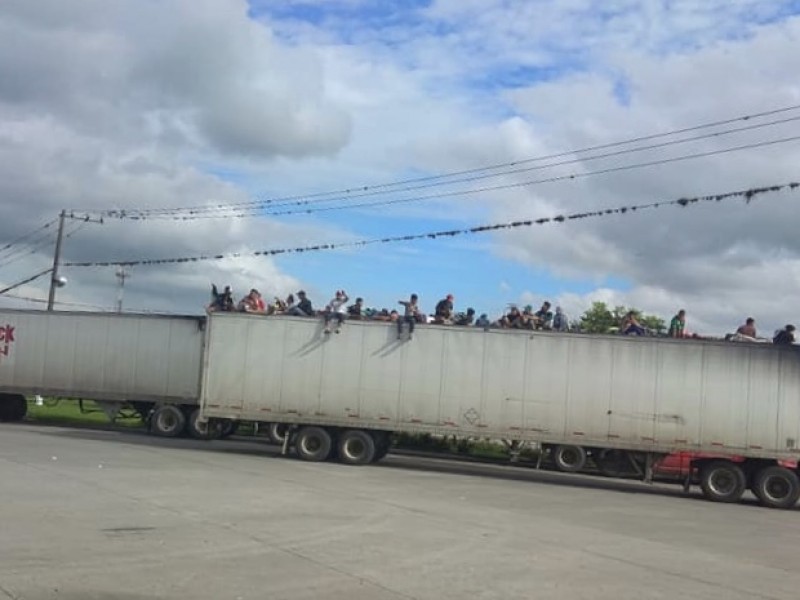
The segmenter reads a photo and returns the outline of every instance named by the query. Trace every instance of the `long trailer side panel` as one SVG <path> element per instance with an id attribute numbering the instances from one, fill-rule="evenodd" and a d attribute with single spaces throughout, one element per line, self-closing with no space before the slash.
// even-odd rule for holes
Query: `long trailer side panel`
<path id="1" fill-rule="evenodd" d="M 796 348 L 645 338 L 483 330 L 433 326 L 418 327 L 412 340 L 398 340 L 394 325 L 348 321 L 340 334 L 325 335 L 318 320 L 291 318 L 261 318 L 248 315 L 221 314 L 210 317 L 206 353 L 202 405 L 206 417 L 329 425 L 401 431 L 420 431 L 659 452 L 684 449 L 751 456 L 796 458 L 800 453 L 800 356 Z"/>
<path id="2" fill-rule="evenodd" d="M 0 326 L 13 332 L 8 351 L 0 357 L 0 392 L 29 395 L 34 394 L 104 400 L 197 403 L 199 395 L 205 320 L 200 318 L 153 315 L 31 311 L 1 309 Z"/>

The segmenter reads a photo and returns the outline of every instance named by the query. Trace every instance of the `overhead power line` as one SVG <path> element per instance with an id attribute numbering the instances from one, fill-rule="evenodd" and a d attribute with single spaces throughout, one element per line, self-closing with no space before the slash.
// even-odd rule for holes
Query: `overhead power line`
<path id="1" fill-rule="evenodd" d="M 736 198 L 742 198 L 748 202 L 756 196 L 787 190 L 795 190 L 800 186 L 799 182 L 786 183 L 703 196 L 687 197 L 671 200 L 588 211 L 535 219 L 529 219 L 457 229 L 411 234 L 338 243 L 329 243 L 246 252 L 171 258 L 124 260 L 114 261 L 64 262 L 63 267 L 74 267 L 146 266 L 168 264 L 189 263 L 230 259 L 323 251 L 367 246 L 368 245 L 450 237 L 462 235 L 484 233 L 501 230 L 511 230 L 519 228 L 591 218 L 631 214 L 638 211 L 669 206 L 685 207 L 703 202 L 720 202 Z"/>
<path id="2" fill-rule="evenodd" d="M 41 226 L 22 235 L 14 239 L 0 247 L 0 254 L 11 248 L 15 245 L 25 240 L 43 230 L 45 230 L 55 224 L 59 220 L 56 218 L 46 223 Z"/>
<path id="3" fill-rule="evenodd" d="M 52 272 L 52 268 L 49 268 L 25 279 L 17 282 L 0 290 L 0 295 L 24 285 Z"/>
<path id="4" fill-rule="evenodd" d="M 22 259 L 39 252 L 44 248 L 54 243 L 52 231 L 48 231 L 45 235 L 33 243 L 17 248 L 15 252 L 10 253 L 0 261 L 0 268 L 4 268 L 21 260 Z M 87 221 L 81 220 L 79 224 L 74 225 L 71 230 L 64 234 L 65 239 L 71 237 L 86 225 Z"/>
<path id="5" fill-rule="evenodd" d="M 584 178 L 662 165 L 768 146 L 781 144 L 800 140 L 800 135 L 779 139 L 684 155 L 679 156 L 612 167 L 590 171 L 573 173 L 539 179 L 463 190 L 445 191 L 411 197 L 355 203 L 349 204 L 345 207 L 322 207 L 300 208 L 278 211 L 270 211 L 260 212 L 257 216 L 266 215 L 277 216 L 296 214 L 308 214 L 346 209 L 368 208 L 395 205 L 423 201 L 491 192 Z M 190 217 L 174 217 L 178 220 L 190 220 L 216 217 L 201 216 Z M 241 214 L 234 217 L 245 217 L 256 216 L 252 214 Z"/>
<path id="6" fill-rule="evenodd" d="M 174 207 L 126 209 L 110 209 L 101 213 L 105 215 L 118 218 L 154 218 L 158 215 L 180 215 L 189 216 L 222 211 L 238 211 L 246 213 L 268 207 L 292 204 L 315 204 L 321 202 L 332 202 L 372 195 L 394 193 L 477 180 L 530 170 L 535 168 L 516 169 L 500 173 L 487 174 L 488 171 L 503 169 L 600 150 L 605 150 L 635 143 L 653 140 L 788 112 L 800 109 L 800 104 L 771 110 L 664 132 L 631 138 L 625 140 L 563 152 L 437 175 L 413 178 L 381 184 L 356 186 L 332 191 L 259 200 L 239 203 Z M 669 145 L 780 124 L 798 119 L 794 117 L 780 120 L 682 140 L 676 140 L 663 145 Z M 544 168 L 614 155 L 619 153 L 611 153 L 597 157 L 581 159 L 539 167 Z M 622 151 L 618 154 L 641 151 L 663 146 L 658 144 Z M 465 175 L 475 175 L 475 177 L 452 180 Z M 235 214 L 226 216 L 258 216 L 247 214 Z M 424 184 L 419 186 L 407 187 L 411 184 Z M 89 211 L 96 215 L 98 211 Z"/>

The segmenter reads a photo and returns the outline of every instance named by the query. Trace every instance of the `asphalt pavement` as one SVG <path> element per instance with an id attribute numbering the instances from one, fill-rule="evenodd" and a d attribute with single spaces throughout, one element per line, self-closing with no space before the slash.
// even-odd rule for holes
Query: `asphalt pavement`
<path id="1" fill-rule="evenodd" d="M 433 600 L 461 599 L 624 599 L 677 598 L 735 600 L 797 598 L 800 587 L 796 550 L 800 534 L 800 511 L 765 510 L 751 501 L 736 505 L 714 505 L 677 487 L 546 472 L 524 468 L 392 455 L 376 466 L 349 467 L 333 463 L 313 464 L 277 455 L 275 448 L 255 441 L 162 440 L 137 432 L 87 430 L 25 424 L 0 424 L 0 600 L 264 599 Z"/>

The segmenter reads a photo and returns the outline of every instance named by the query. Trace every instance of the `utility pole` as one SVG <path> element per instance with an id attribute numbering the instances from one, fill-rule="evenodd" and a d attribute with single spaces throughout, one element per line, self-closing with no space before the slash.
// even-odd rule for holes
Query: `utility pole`
<path id="1" fill-rule="evenodd" d="M 59 224 L 55 249 L 54 258 L 49 291 L 47 309 L 49 311 L 53 311 L 55 299 L 56 288 L 60 282 L 59 277 L 58 270 L 60 259 L 62 242 L 63 240 L 63 233 L 66 216 L 66 210 L 62 210 L 59 217 Z"/>
<path id="2" fill-rule="evenodd" d="M 124 291 L 125 280 L 130 277 L 130 274 L 125 270 L 124 266 L 120 266 L 120 268 L 116 272 L 116 276 L 118 280 L 119 284 L 118 294 L 117 301 L 117 312 L 120 313 L 122 312 L 123 299 Z"/>

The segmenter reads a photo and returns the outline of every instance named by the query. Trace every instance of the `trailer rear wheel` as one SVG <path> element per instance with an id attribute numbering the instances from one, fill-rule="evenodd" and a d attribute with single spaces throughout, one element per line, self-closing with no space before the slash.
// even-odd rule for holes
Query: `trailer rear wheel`
<path id="1" fill-rule="evenodd" d="M 296 436 L 294 444 L 296 452 L 301 459 L 312 462 L 319 462 L 327 460 L 331 454 L 333 443 L 330 433 L 323 428 L 314 426 L 308 426 L 300 429 Z"/>
<path id="2" fill-rule="evenodd" d="M 202 416 L 200 408 L 196 408 L 190 414 L 186 424 L 186 428 L 190 436 L 196 439 L 205 440 L 210 440 L 219 438 L 222 433 L 222 422 L 215 419 L 202 421 Z"/>
<path id="3" fill-rule="evenodd" d="M 552 455 L 554 464 L 557 470 L 570 473 L 578 472 L 584 469 L 587 461 L 587 454 L 585 449 L 581 446 L 565 445 L 559 445 L 554 448 Z"/>
<path id="4" fill-rule="evenodd" d="M 375 459 L 376 453 L 376 446 L 374 438 L 367 432 L 362 430 L 348 430 L 339 435 L 338 454 L 341 462 L 352 465 L 363 465 L 371 463 Z"/>
<path id="5" fill-rule="evenodd" d="M 746 489 L 746 477 L 741 467 L 729 461 L 722 460 L 711 462 L 703 466 L 700 471 L 700 485 L 706 499 L 716 502 L 731 503 L 738 502 Z"/>
<path id="6" fill-rule="evenodd" d="M 762 505 L 771 508 L 780 508 L 784 509 L 793 507 L 800 497 L 800 481 L 797 474 L 787 468 L 773 465 L 763 469 L 756 474 L 752 490 Z"/>
<path id="7" fill-rule="evenodd" d="M 150 426 L 153 433 L 162 437 L 178 437 L 183 431 L 186 424 L 186 417 L 182 410 L 177 406 L 173 405 L 162 405 L 156 408 L 150 419 Z"/>
<path id="8" fill-rule="evenodd" d="M 220 436 L 219 437 L 223 439 L 231 436 L 235 434 L 239 426 L 239 422 L 234 420 L 227 419 L 222 421 L 221 426 Z"/>
<path id="9" fill-rule="evenodd" d="M 0 394 L 0 422 L 13 422 L 23 420 L 27 413 L 27 400 L 24 395 L 10 394 Z"/>

